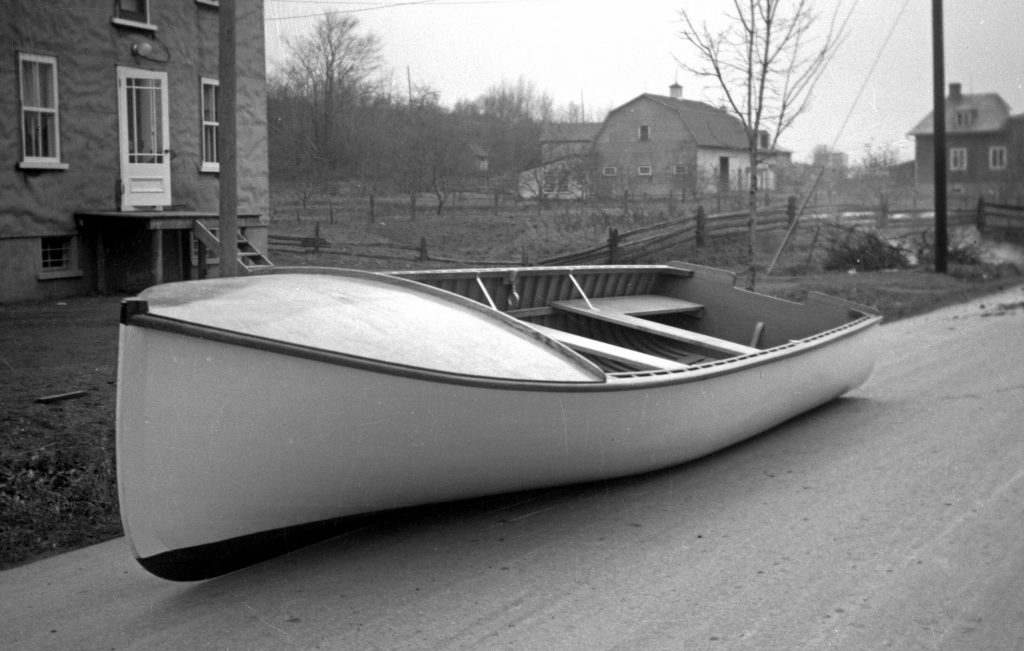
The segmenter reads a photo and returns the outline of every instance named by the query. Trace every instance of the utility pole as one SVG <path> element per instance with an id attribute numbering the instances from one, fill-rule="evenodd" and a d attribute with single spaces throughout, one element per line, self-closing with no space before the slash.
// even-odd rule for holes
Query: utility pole
<path id="1" fill-rule="evenodd" d="M 220 256 L 219 277 L 237 277 L 238 187 L 236 96 L 236 42 L 236 0 L 220 0 L 218 12 L 219 22 L 219 74 L 218 99 L 219 207 L 219 222 Z"/>
<path id="2" fill-rule="evenodd" d="M 947 177 L 945 99 L 943 28 L 942 0 L 932 0 L 933 26 L 933 114 L 934 147 L 935 229 L 934 245 L 935 272 L 946 273 L 947 265 L 948 236 L 947 231 Z"/>

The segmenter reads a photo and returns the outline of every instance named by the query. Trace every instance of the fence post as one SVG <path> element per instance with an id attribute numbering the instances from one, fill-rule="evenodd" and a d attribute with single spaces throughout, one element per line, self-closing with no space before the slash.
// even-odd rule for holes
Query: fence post
<path id="1" fill-rule="evenodd" d="M 616 264 L 618 256 L 619 232 L 617 228 L 609 228 L 608 246 L 609 248 L 609 264 Z"/>
<path id="2" fill-rule="evenodd" d="M 888 197 L 884 194 L 880 194 L 880 201 L 879 214 L 877 223 L 877 227 L 880 229 L 888 227 L 889 215 Z"/>
<path id="3" fill-rule="evenodd" d="M 315 224 L 314 235 L 314 254 L 317 255 L 319 254 L 320 239 L 320 222 L 316 220 Z"/>
<path id="4" fill-rule="evenodd" d="M 332 226 L 334 223 L 334 211 L 333 204 L 329 204 L 329 222 Z"/>
<path id="5" fill-rule="evenodd" d="M 368 223 L 373 224 L 375 220 L 375 201 L 374 194 L 371 193 L 369 196 L 369 200 Z"/>
<path id="6" fill-rule="evenodd" d="M 427 261 L 429 258 L 427 248 L 427 242 L 425 237 L 421 237 L 420 243 L 419 260 L 422 261 Z"/>
<path id="7" fill-rule="evenodd" d="M 787 198 L 787 206 L 786 210 L 787 214 L 787 227 L 791 225 L 795 221 L 797 208 L 796 207 L 796 197 L 793 195 L 789 195 Z"/>
<path id="8" fill-rule="evenodd" d="M 985 223 L 985 198 L 979 195 L 976 216 L 976 227 L 980 233 L 984 233 Z"/>
<path id="9" fill-rule="evenodd" d="M 697 206 L 696 219 L 695 241 L 698 248 L 701 248 L 705 246 L 706 225 L 706 215 L 703 205 Z"/>

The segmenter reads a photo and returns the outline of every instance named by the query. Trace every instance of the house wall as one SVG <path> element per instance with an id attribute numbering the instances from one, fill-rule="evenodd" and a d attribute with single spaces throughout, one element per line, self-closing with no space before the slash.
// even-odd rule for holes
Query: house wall
<path id="1" fill-rule="evenodd" d="M 686 165 L 688 170 L 694 170 L 697 163 L 697 147 L 681 123 L 678 113 L 650 99 L 642 97 L 611 112 L 597 138 L 595 145 L 597 156 L 594 178 L 597 191 L 603 195 L 620 196 L 624 191 L 654 197 L 666 197 L 670 193 L 678 194 L 688 187 L 691 180 L 688 174 L 673 174 L 673 165 Z M 649 140 L 640 140 L 640 128 L 643 124 L 649 127 Z M 637 173 L 640 166 L 651 166 L 651 176 L 642 176 Z M 609 166 L 617 167 L 617 173 L 614 177 L 603 174 L 603 169 Z"/>
<path id="2" fill-rule="evenodd" d="M 1014 134 L 1009 131 L 965 134 L 946 133 L 946 164 L 947 187 L 950 195 L 961 195 L 973 199 L 981 197 L 991 201 L 1002 201 L 1018 190 L 1022 168 L 1019 147 L 1015 142 Z M 926 191 L 934 191 L 934 137 L 930 135 L 917 135 L 915 142 L 916 183 L 919 188 Z M 991 169 L 989 162 L 989 149 L 994 146 L 1005 146 L 1007 150 L 1007 167 L 1003 169 Z M 950 151 L 955 148 L 964 148 L 967 154 L 967 170 L 950 170 Z"/>
<path id="3" fill-rule="evenodd" d="M 168 74 L 172 204 L 175 209 L 217 211 L 219 206 L 218 174 L 201 172 L 200 76 L 218 78 L 218 8 L 190 0 L 150 0 L 151 21 L 156 31 L 112 24 L 113 4 L 110 0 L 77 0 L 73 2 L 8 2 L 0 26 L 0 87 L 6 91 L 0 94 L 0 302 L 63 296 L 95 290 L 96 245 L 75 221 L 74 212 L 116 210 L 120 176 L 118 130 L 117 65 L 162 71 Z M 238 114 L 239 212 L 261 214 L 265 225 L 269 211 L 264 50 L 262 1 L 239 2 L 237 93 Z M 19 170 L 22 148 L 19 52 L 57 57 L 61 161 L 68 166 L 63 170 Z M 60 277 L 41 278 L 41 237 L 74 234 L 78 268 Z M 135 43 L 150 43 L 154 60 L 135 57 L 130 50 Z M 249 229 L 247 236 L 265 250 L 266 228 Z"/>

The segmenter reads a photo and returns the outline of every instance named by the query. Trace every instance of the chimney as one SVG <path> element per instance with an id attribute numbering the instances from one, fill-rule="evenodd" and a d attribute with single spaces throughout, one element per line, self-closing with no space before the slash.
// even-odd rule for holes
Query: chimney
<path id="1" fill-rule="evenodd" d="M 960 100 L 962 96 L 961 89 L 962 88 L 961 83 L 949 83 L 949 99 L 954 100 Z"/>
<path id="2" fill-rule="evenodd" d="M 670 93 L 670 97 L 677 99 L 682 99 L 682 86 L 677 83 L 679 82 L 675 82 L 669 87 Z"/>

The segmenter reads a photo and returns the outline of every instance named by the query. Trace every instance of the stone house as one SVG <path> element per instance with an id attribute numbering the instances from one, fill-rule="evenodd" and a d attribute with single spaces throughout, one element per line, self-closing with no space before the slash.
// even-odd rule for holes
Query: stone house
<path id="1" fill-rule="evenodd" d="M 219 39 L 218 0 L 81 0 L 59 3 L 18 0 L 9 3 L 0 28 L 0 83 L 11 92 L 0 95 L 0 302 L 56 298 L 96 291 L 134 291 L 155 283 L 195 277 L 204 264 L 197 260 L 197 238 L 207 241 L 216 228 L 219 207 L 218 98 Z M 265 249 L 269 203 L 263 14 L 262 1 L 238 2 L 237 95 L 240 245 L 254 260 Z M 216 269 L 216 258 L 207 260 Z"/>

